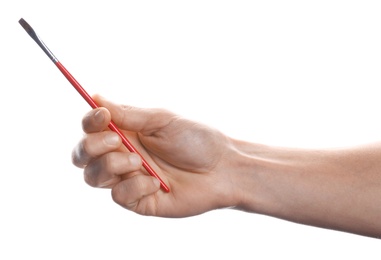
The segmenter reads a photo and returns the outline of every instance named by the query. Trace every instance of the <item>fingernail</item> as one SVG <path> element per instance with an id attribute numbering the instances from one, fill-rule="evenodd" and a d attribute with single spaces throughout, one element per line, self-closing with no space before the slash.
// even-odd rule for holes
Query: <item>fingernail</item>
<path id="1" fill-rule="evenodd" d="M 109 145 L 115 145 L 119 143 L 119 136 L 115 133 L 111 132 L 107 134 L 104 138 L 105 143 Z"/>
<path id="2" fill-rule="evenodd" d="M 102 123 L 104 120 L 104 114 L 100 109 L 95 113 L 94 118 L 94 120 L 98 123 Z"/>

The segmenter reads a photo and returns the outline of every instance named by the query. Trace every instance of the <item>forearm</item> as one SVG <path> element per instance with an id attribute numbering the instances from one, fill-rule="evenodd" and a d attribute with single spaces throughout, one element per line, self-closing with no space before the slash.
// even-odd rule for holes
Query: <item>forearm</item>
<path id="1" fill-rule="evenodd" d="M 248 211 L 272 216 L 304 224 L 339 230 L 370 236 L 381 237 L 381 145 L 377 145 L 347 150 L 312 150 L 277 148 L 236 141 L 237 158 L 241 165 L 235 179 L 238 186 L 240 202 L 237 208 Z"/>

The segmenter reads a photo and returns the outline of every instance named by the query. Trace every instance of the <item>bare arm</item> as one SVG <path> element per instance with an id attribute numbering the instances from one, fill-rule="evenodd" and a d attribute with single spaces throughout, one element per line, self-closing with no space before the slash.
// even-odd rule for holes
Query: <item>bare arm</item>
<path id="1" fill-rule="evenodd" d="M 238 208 L 248 211 L 264 214 L 300 223 L 381 238 L 381 143 L 360 147 L 344 149 L 316 150 L 294 149 L 265 146 L 236 141 L 236 145 L 246 169 L 241 170 L 237 181 L 241 186 L 241 202 Z"/>

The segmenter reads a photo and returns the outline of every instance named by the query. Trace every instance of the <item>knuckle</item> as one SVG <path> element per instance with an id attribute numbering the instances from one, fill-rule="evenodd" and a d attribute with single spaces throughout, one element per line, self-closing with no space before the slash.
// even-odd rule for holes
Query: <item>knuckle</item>
<path id="1" fill-rule="evenodd" d="M 78 150 L 79 149 L 77 145 L 72 151 L 71 156 L 71 160 L 72 164 L 73 164 L 78 167 L 82 167 L 84 166 L 81 162 Z"/>
<path id="2" fill-rule="evenodd" d="M 84 147 L 84 140 L 81 140 L 73 150 L 71 155 L 71 159 L 73 164 L 78 167 L 83 168 L 87 165 L 90 159 L 90 157 L 87 153 L 85 148 Z"/>
<path id="3" fill-rule="evenodd" d="M 99 151 L 98 152 L 99 148 L 98 146 L 102 143 L 98 142 L 96 142 L 94 136 L 86 135 L 82 138 L 78 152 L 80 157 L 86 159 L 86 160 L 90 160 L 93 158 L 95 158 L 101 155 Z"/>
<path id="4" fill-rule="evenodd" d="M 101 158 L 95 159 L 90 162 L 84 169 L 84 176 L 85 182 L 89 185 L 93 187 L 100 187 L 104 186 L 103 183 L 107 180 L 112 179 L 112 177 L 108 175 L 107 168 L 105 164 L 104 165 L 104 160 L 102 156 Z"/>
<path id="5" fill-rule="evenodd" d="M 112 163 L 110 158 L 113 157 L 109 154 L 105 154 L 105 155 L 92 161 L 84 169 L 84 179 L 87 184 L 93 187 L 97 187 L 102 188 L 111 187 L 120 180 L 120 176 L 115 175 L 114 171 L 115 171 Z"/>
<path id="6" fill-rule="evenodd" d="M 94 163 L 87 165 L 84 169 L 84 179 L 87 184 L 92 187 L 98 187 L 99 181 L 98 182 L 99 172 L 98 167 L 94 167 Z"/>

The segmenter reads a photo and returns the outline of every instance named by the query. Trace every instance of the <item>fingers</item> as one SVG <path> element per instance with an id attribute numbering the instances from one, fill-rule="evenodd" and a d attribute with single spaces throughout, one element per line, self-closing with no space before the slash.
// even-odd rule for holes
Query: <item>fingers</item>
<path id="1" fill-rule="evenodd" d="M 112 197 L 115 202 L 125 208 L 144 215 L 155 215 L 155 211 L 157 210 L 157 205 L 155 204 L 155 200 L 149 199 L 150 203 L 146 204 L 141 208 L 139 208 L 139 204 L 142 205 L 142 199 L 151 195 L 156 192 L 160 189 L 160 183 L 157 179 L 150 176 L 139 174 L 120 182 L 113 187 L 112 192 Z"/>
<path id="2" fill-rule="evenodd" d="M 147 175 L 142 174 L 140 171 L 142 167 L 142 162 L 140 156 L 136 154 L 127 152 L 122 152 L 122 141 L 118 134 L 112 131 L 104 131 L 107 129 L 111 119 L 122 129 L 136 132 L 140 132 L 147 135 L 162 128 L 170 123 L 176 116 L 168 111 L 157 109 L 143 109 L 127 106 L 117 105 L 98 96 L 93 97 L 97 104 L 102 107 L 90 111 L 85 115 L 82 121 L 82 129 L 86 133 L 82 140 L 74 148 L 72 154 L 72 162 L 76 166 L 84 169 L 84 178 L 86 183 L 93 187 L 99 187 L 112 188 L 113 199 L 122 206 L 133 210 L 138 207 L 138 201 L 160 189 L 160 183 L 157 179 Z M 149 211 L 155 208 L 153 204 L 152 207 Z"/>
<path id="3" fill-rule="evenodd" d="M 178 117 L 176 115 L 170 112 L 163 109 L 146 109 L 138 108 L 130 106 L 123 105 L 119 105 L 107 100 L 99 95 L 95 95 L 93 98 L 97 103 L 99 105 L 106 108 L 110 112 L 112 116 L 112 120 L 121 128 L 127 130 L 135 132 L 139 132 L 149 136 L 153 132 L 154 132 L 169 124 L 173 119 Z"/>
<path id="4" fill-rule="evenodd" d="M 72 154 L 72 163 L 78 167 L 83 168 L 92 160 L 97 157 L 104 154 L 115 150 L 121 146 L 122 142 L 120 137 L 114 132 L 108 131 L 104 131 L 104 132 L 88 134 L 74 147 Z"/>
<path id="5" fill-rule="evenodd" d="M 140 157 L 136 154 L 131 153 L 115 152 L 111 152 L 97 158 L 93 160 L 85 167 L 84 172 L 84 178 L 86 183 L 92 187 L 107 188 L 113 187 L 117 183 L 122 179 L 122 175 L 138 171 L 141 167 L 141 161 Z"/>

